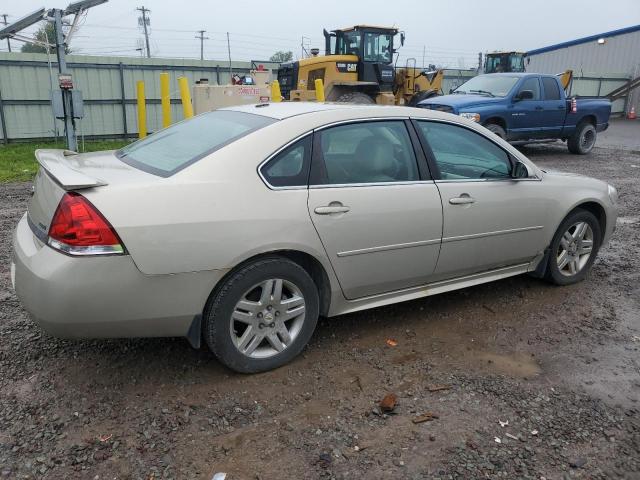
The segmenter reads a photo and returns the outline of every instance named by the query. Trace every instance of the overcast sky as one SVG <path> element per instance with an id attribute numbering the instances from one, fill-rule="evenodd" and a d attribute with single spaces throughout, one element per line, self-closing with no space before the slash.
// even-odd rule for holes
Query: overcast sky
<path id="1" fill-rule="evenodd" d="M 199 58 L 199 41 L 195 37 L 197 30 L 207 29 L 204 53 L 206 59 L 226 60 L 226 32 L 230 32 L 232 59 L 237 60 L 266 59 L 276 50 L 290 50 L 299 58 L 302 36 L 307 46 L 323 48 L 322 28 L 332 29 L 362 23 L 381 25 L 395 25 L 406 32 L 406 44 L 401 51 L 404 57 L 416 57 L 420 66 L 424 47 L 426 51 L 426 62 L 457 68 L 473 67 L 477 61 L 477 53 L 504 49 L 524 51 L 632 25 L 640 24 L 640 0 L 539 0 L 535 2 L 508 0 L 458 0 L 450 1 L 368 0 L 364 1 L 326 0 L 317 2 L 274 0 L 253 1 L 159 0 L 111 0 L 106 4 L 98 6 L 89 11 L 70 47 L 79 54 L 140 55 L 136 50 L 143 37 L 138 24 L 139 13 L 135 8 L 143 5 L 151 10 L 151 51 L 154 56 Z M 66 0 L 0 0 L 0 14 L 7 13 L 12 21 L 40 7 L 66 7 Z M 6 42 L 0 42 L 0 48 L 6 49 Z"/>

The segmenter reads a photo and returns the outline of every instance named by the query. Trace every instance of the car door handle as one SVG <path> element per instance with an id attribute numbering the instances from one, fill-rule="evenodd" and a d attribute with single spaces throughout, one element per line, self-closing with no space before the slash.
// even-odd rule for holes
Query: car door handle
<path id="1" fill-rule="evenodd" d="M 459 205 L 470 204 L 475 203 L 476 199 L 472 197 L 467 194 L 462 194 L 461 196 L 452 198 L 449 199 L 449 203 L 453 205 Z"/>
<path id="2" fill-rule="evenodd" d="M 537 111 L 541 111 L 545 109 L 541 106 L 536 106 L 535 109 Z"/>
<path id="3" fill-rule="evenodd" d="M 316 207 L 314 210 L 315 213 L 319 215 L 326 215 L 333 214 L 346 213 L 350 211 L 350 207 L 342 205 L 342 204 L 337 202 L 335 203 L 332 202 L 332 204 L 325 206 Z"/>

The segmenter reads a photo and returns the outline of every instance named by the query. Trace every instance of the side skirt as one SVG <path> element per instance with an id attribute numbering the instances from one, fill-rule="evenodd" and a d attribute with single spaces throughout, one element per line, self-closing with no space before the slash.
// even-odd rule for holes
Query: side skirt
<path id="1" fill-rule="evenodd" d="M 494 281 L 526 273 L 534 270 L 540 261 L 540 255 L 533 262 L 525 263 L 496 269 L 471 275 L 441 281 L 388 293 L 380 294 L 355 300 L 346 300 L 335 306 L 330 315 L 334 316 L 392 304 L 425 297 Z"/>

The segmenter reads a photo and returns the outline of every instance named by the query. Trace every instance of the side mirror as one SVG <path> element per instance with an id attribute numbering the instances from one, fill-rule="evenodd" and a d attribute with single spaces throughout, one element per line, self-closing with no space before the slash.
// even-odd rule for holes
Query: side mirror
<path id="1" fill-rule="evenodd" d="M 532 90 L 521 90 L 521 91 L 517 93 L 514 99 L 518 101 L 521 100 L 530 100 L 534 98 L 534 94 Z"/>
<path id="2" fill-rule="evenodd" d="M 450 88 L 449 93 L 450 94 L 452 94 L 454 92 L 454 88 Z"/>
<path id="3" fill-rule="evenodd" d="M 515 179 L 528 178 L 529 174 L 528 170 L 525 164 L 520 161 L 516 160 L 511 171 L 511 178 Z"/>

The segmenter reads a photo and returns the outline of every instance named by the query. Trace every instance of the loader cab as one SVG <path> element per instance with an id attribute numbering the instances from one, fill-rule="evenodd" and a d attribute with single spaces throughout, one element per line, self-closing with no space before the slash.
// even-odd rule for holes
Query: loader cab
<path id="1" fill-rule="evenodd" d="M 484 69 L 484 73 L 496 73 L 525 72 L 524 56 L 525 54 L 521 52 L 494 52 L 486 54 Z"/>
<path id="2" fill-rule="evenodd" d="M 400 44 L 404 44 L 404 33 L 392 28 L 359 25 L 352 27 L 328 32 L 324 30 L 325 40 L 325 49 L 326 55 L 353 55 L 358 57 L 357 65 L 358 81 L 378 84 L 381 91 L 390 91 L 393 86 L 395 75 L 393 66 L 394 52 L 394 38 L 400 32 Z M 346 68 L 355 68 L 347 63 Z"/>

